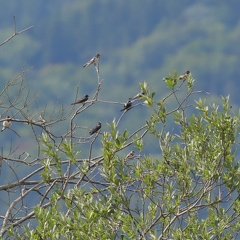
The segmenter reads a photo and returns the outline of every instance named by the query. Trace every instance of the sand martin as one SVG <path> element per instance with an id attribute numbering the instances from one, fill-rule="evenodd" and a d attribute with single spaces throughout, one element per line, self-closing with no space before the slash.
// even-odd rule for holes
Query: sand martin
<path id="1" fill-rule="evenodd" d="M 186 71 L 184 74 L 180 75 L 178 79 L 181 80 L 186 80 L 187 76 L 188 77 L 190 73 L 190 71 Z"/>
<path id="2" fill-rule="evenodd" d="M 87 67 L 92 64 L 96 65 L 94 64 L 98 63 L 96 62 L 99 61 L 100 57 L 100 54 L 98 54 L 90 60 L 85 64 L 84 63 L 83 67 Z"/>
<path id="3" fill-rule="evenodd" d="M 125 158 L 125 160 L 129 160 L 134 158 L 135 151 L 132 150 L 130 153 L 129 152 Z"/>
<path id="4" fill-rule="evenodd" d="M 131 108 L 132 104 L 132 103 L 129 99 L 128 102 L 124 104 L 123 110 L 122 108 L 121 111 L 128 110 Z"/>
<path id="5" fill-rule="evenodd" d="M 73 105 L 86 102 L 88 100 L 89 96 L 87 95 L 84 96 L 84 97 L 71 104 L 72 105 Z"/>
<path id="6" fill-rule="evenodd" d="M 5 130 L 5 129 L 10 127 L 12 123 L 11 120 L 11 119 L 9 116 L 4 120 L 2 125 L 3 125 L 1 132 Z"/>
<path id="7" fill-rule="evenodd" d="M 99 123 L 88 133 L 91 135 L 92 135 L 97 132 L 98 132 L 99 129 L 101 129 L 101 122 L 97 122 Z"/>

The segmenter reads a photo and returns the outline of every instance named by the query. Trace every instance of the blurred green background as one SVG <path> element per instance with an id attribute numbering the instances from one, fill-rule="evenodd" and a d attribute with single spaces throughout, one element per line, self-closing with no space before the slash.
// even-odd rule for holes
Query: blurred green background
<path id="1" fill-rule="evenodd" d="M 34 28 L 18 36 L 0 48 L 0 69 L 1 89 L 11 79 L 23 69 L 26 70 L 25 80 L 33 95 L 36 91 L 37 100 L 30 106 L 37 111 L 45 106 L 65 105 L 65 110 L 75 100 L 77 92 L 79 98 L 87 94 L 92 98 L 97 86 L 96 72 L 93 65 L 85 69 L 81 66 L 97 53 L 101 53 L 100 74 L 103 80 L 100 96 L 100 100 L 126 102 L 128 98 L 139 92 L 139 82 L 148 81 L 150 89 L 156 92 L 156 100 L 160 99 L 166 95 L 166 87 L 162 79 L 174 70 L 180 73 L 190 70 L 195 80 L 195 90 L 204 90 L 212 94 L 211 99 L 218 101 L 219 97 L 230 95 L 230 102 L 235 106 L 239 105 L 238 89 L 240 72 L 240 21 L 239 12 L 240 2 L 231 0 L 227 1 L 219 0 L 181 0 L 158 1 L 152 0 L 123 0 L 119 1 L 107 0 L 53 0 L 49 1 L 37 0 L 16 0 L 6 1 L 0 0 L 0 43 L 12 35 L 14 28 L 12 15 L 16 16 L 17 27 L 19 31 L 33 24 Z M 81 115 L 78 124 L 91 128 L 100 120 L 103 124 L 103 131 L 107 129 L 105 122 L 111 122 L 114 117 L 119 117 L 122 105 L 98 103 Z M 32 130 L 27 126 L 16 122 L 15 126 L 21 126 L 17 131 L 22 137 L 21 141 L 12 133 L 3 132 L 1 138 L 11 135 L 21 143 L 21 148 L 27 151 L 32 143 L 27 133 Z M 139 107 L 128 112 L 129 122 L 123 129 L 134 121 L 135 128 L 145 123 L 146 109 Z M 14 110 L 10 110 L 9 114 L 14 114 Z M 5 142 L 1 141 L 3 146 Z"/>

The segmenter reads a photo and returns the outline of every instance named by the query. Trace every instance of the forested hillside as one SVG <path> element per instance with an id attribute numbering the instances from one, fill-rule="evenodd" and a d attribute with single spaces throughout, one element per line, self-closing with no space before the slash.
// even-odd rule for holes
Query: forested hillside
<path id="1" fill-rule="evenodd" d="M 157 98 L 166 95 L 162 79 L 175 69 L 180 74 L 189 69 L 196 80 L 196 88 L 205 90 L 218 97 L 230 94 L 230 101 L 238 106 L 238 78 L 240 74 L 239 67 L 240 60 L 239 51 L 240 26 L 238 8 L 240 4 L 234 1 L 194 1 L 190 0 L 178 1 L 142 1 L 136 0 L 130 1 L 94 0 L 76 1 L 78 0 L 65 1 L 61 0 L 45 1 L 18 0 L 20 1 L 2 1 L 0 11 L 0 40 L 4 40 L 13 33 L 14 28 L 12 15 L 16 15 L 17 30 L 33 25 L 33 29 L 19 36 L 1 47 L 0 58 L 0 76 L 2 84 L 11 79 L 24 69 L 25 73 L 24 78 L 33 95 L 36 91 L 37 101 L 32 106 L 33 110 L 46 105 L 63 104 L 67 107 L 77 97 L 87 94 L 91 97 L 94 93 L 96 85 L 93 71 L 89 69 L 83 69 L 82 65 L 97 53 L 101 53 L 101 75 L 103 82 L 100 96 L 102 100 L 118 101 L 123 104 L 130 97 L 139 91 L 139 83 L 147 79 L 150 83 L 150 88 L 160 90 Z M 121 106 L 111 107 L 107 110 L 97 108 L 103 118 L 107 121 L 119 114 Z M 133 119 L 140 119 L 143 112 L 134 114 Z M 89 122 L 89 116 L 80 120 L 84 123 Z M 98 117 L 90 111 L 93 120 Z"/>

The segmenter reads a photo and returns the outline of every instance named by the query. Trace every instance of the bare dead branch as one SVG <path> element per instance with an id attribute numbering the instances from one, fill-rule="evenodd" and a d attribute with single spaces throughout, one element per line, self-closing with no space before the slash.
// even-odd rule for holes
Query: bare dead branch
<path id="1" fill-rule="evenodd" d="M 5 44 L 18 35 L 19 35 L 31 29 L 32 28 L 34 27 L 32 26 L 28 27 L 18 32 L 17 32 L 16 28 L 17 30 L 16 23 L 16 18 L 13 14 L 14 26 L 14 33 L 8 38 L 1 43 L 0 42 L 0 46 L 1 46 Z"/>

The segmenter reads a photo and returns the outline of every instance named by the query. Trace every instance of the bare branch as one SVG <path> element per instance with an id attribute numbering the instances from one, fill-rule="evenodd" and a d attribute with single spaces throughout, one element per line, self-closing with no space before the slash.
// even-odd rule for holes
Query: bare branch
<path id="1" fill-rule="evenodd" d="M 18 32 L 17 33 L 16 27 L 17 29 L 16 24 L 16 18 L 17 17 L 13 16 L 14 22 L 14 33 L 8 38 L 1 43 L 0 42 L 0 46 L 4 45 L 5 44 L 15 37 L 16 36 L 29 30 L 34 27 L 32 26 L 28 27 Z"/>

